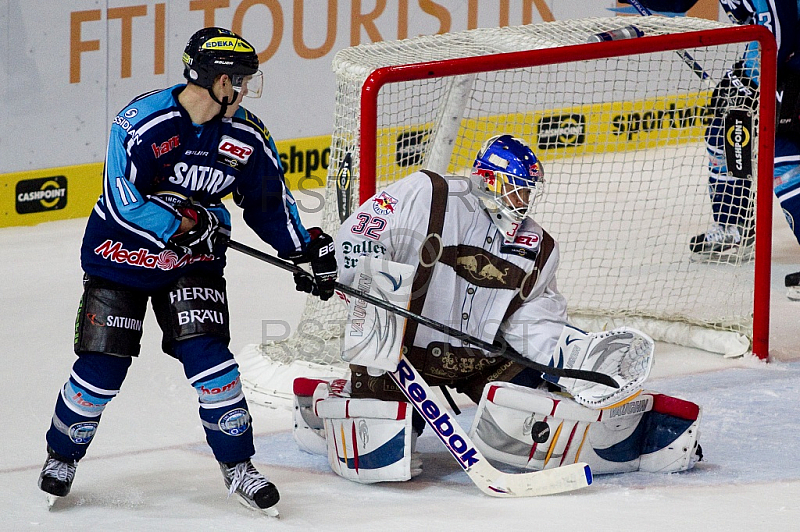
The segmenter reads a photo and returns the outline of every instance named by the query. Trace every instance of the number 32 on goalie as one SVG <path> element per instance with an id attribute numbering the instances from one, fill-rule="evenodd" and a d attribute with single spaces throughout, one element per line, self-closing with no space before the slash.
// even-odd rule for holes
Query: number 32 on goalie
<path id="1" fill-rule="evenodd" d="M 380 239 L 380 233 L 386 228 L 386 220 L 377 216 L 372 216 L 367 213 L 360 213 L 355 217 L 360 221 L 349 230 L 354 234 L 362 234 L 367 237 L 376 240 Z"/>

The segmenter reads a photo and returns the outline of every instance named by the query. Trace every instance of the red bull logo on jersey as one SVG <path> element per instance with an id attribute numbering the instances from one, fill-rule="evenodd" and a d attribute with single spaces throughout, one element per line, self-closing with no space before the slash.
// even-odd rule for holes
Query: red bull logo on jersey
<path id="1" fill-rule="evenodd" d="M 394 213 L 398 200 L 385 192 L 380 192 L 382 193 L 373 200 L 373 209 L 377 214 L 386 215 Z"/>
<path id="2" fill-rule="evenodd" d="M 206 254 L 196 255 L 186 254 L 180 258 L 173 250 L 164 250 L 157 254 L 152 253 L 145 248 L 132 251 L 124 249 L 121 242 L 116 242 L 109 239 L 94 249 L 94 253 L 104 259 L 121 264 L 149 269 L 158 269 L 166 271 L 186 266 L 195 262 L 210 261 L 215 259 L 214 255 Z"/>

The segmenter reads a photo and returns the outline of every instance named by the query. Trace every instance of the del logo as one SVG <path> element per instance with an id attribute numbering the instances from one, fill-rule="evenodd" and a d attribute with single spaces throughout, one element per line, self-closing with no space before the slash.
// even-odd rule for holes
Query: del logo
<path id="1" fill-rule="evenodd" d="M 54 176 L 49 177 L 17 181 L 15 195 L 16 213 L 21 214 L 34 213 L 62 209 L 66 207 L 67 201 L 67 180 L 65 176 Z"/>
<path id="2" fill-rule="evenodd" d="M 188 265 L 197 262 L 214 260 L 214 255 L 194 255 L 186 254 L 180 258 L 173 250 L 164 250 L 157 254 L 150 253 L 145 247 L 135 251 L 130 251 L 123 248 L 121 242 L 115 242 L 109 239 L 104 242 L 94 250 L 94 253 L 104 259 L 121 264 L 150 269 L 170 270 Z"/>
<path id="3" fill-rule="evenodd" d="M 536 233 L 518 233 L 514 240 L 514 244 L 532 248 L 538 246 L 540 240 L 540 236 Z"/>
<path id="4" fill-rule="evenodd" d="M 395 210 L 395 206 L 398 202 L 398 200 L 385 192 L 381 192 L 381 194 L 373 200 L 373 208 L 376 213 L 384 215 L 393 214 Z"/>
<path id="5" fill-rule="evenodd" d="M 229 156 L 243 163 L 246 163 L 253 152 L 253 148 L 251 146 L 229 136 L 223 136 L 218 149 L 222 155 Z"/>

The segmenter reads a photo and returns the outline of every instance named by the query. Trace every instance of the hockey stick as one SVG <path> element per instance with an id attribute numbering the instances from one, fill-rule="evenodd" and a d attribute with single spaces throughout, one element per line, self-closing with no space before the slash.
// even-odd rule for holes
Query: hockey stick
<path id="1" fill-rule="evenodd" d="M 507 345 L 498 345 L 490 343 L 438 322 L 411 312 L 405 308 L 399 307 L 362 291 L 337 282 L 335 288 L 344 293 L 362 300 L 380 308 L 400 315 L 415 322 L 482 349 L 494 355 L 500 356 L 545 374 L 561 377 L 578 379 L 597 383 L 617 389 L 621 386 L 607 374 L 585 370 L 568 369 L 553 367 L 531 361 L 515 351 Z M 311 276 L 307 271 L 296 265 L 236 241 L 231 240 L 227 242 L 230 248 L 281 268 L 292 273 Z"/>
<path id="2" fill-rule="evenodd" d="M 676 50 L 676 54 L 680 56 L 684 63 L 691 68 L 693 72 L 711 88 L 713 84 L 710 77 L 699 63 L 685 50 Z M 652 16 L 652 12 L 637 0 L 625 0 L 628 2 L 643 16 Z"/>
<path id="3" fill-rule="evenodd" d="M 396 370 L 388 374 L 403 392 L 472 481 L 485 494 L 496 497 L 521 497 L 546 495 L 576 490 L 592 484 L 592 475 L 590 467 L 584 463 L 576 463 L 540 471 L 521 473 L 505 473 L 493 467 L 476 447 L 468 435 L 422 377 L 408 360 L 402 357 Z"/>

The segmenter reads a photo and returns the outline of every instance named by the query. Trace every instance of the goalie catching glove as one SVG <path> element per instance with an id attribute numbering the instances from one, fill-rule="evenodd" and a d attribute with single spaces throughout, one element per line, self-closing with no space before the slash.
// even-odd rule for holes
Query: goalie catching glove
<path id="1" fill-rule="evenodd" d="M 307 245 L 304 253 L 290 257 L 295 264 L 310 263 L 313 272 L 313 276 L 301 273 L 293 274 L 297 290 L 317 296 L 323 301 L 328 300 L 334 294 L 337 275 L 337 265 L 335 257 L 335 246 L 332 238 L 318 227 L 308 228 L 311 240 Z"/>
<path id="2" fill-rule="evenodd" d="M 600 333 L 587 333 L 570 326 L 565 326 L 559 339 L 550 365 L 558 368 L 587 370 L 607 374 L 619 384 L 619 388 L 614 388 L 593 382 L 544 374 L 544 378 L 570 393 L 579 404 L 594 409 L 607 408 L 638 393 L 649 374 L 652 367 L 654 348 L 654 342 L 649 336 L 635 329 L 623 327 Z"/>
<path id="3" fill-rule="evenodd" d="M 171 243 L 180 250 L 191 255 L 213 254 L 214 242 L 220 228 L 220 224 L 216 215 L 201 205 L 190 200 L 175 208 L 183 218 L 191 220 L 194 224 L 188 230 L 182 231 L 178 230 L 170 239 Z"/>

